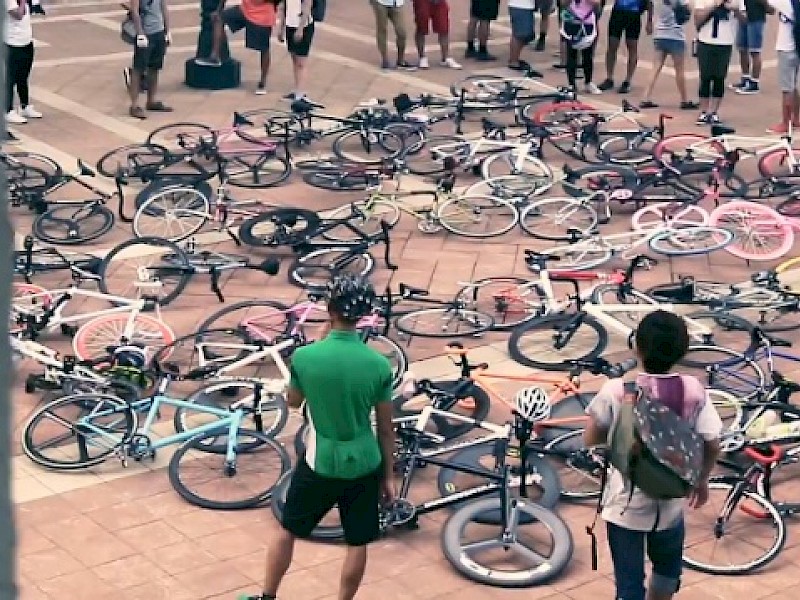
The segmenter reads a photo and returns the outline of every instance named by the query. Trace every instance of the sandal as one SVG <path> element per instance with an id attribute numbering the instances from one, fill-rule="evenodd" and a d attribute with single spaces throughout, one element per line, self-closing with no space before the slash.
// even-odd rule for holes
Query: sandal
<path id="1" fill-rule="evenodd" d="M 139 106 L 129 108 L 129 116 L 138 119 L 143 120 L 147 118 L 144 110 Z"/>
<path id="2" fill-rule="evenodd" d="M 679 108 L 682 110 L 695 110 L 699 108 L 699 103 L 691 101 L 686 101 L 688 102 L 681 102 Z"/>
<path id="3" fill-rule="evenodd" d="M 161 101 L 157 101 L 146 105 L 146 110 L 154 112 L 173 112 L 173 108 L 166 105 Z"/>
<path id="4" fill-rule="evenodd" d="M 528 71 L 530 68 L 530 64 L 523 60 L 519 60 L 516 64 L 512 63 L 507 64 L 507 68 L 516 71 Z"/>
<path id="5" fill-rule="evenodd" d="M 639 108 L 643 109 L 647 109 L 658 108 L 658 104 L 650 100 L 644 100 L 639 103 Z"/>

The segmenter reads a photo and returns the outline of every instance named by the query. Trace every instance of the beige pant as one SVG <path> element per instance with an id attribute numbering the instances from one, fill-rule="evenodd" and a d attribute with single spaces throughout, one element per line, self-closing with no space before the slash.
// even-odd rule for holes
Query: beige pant
<path id="1" fill-rule="evenodd" d="M 370 0 L 375 15 L 376 25 L 376 40 L 379 51 L 383 61 L 388 60 L 388 24 L 391 20 L 395 33 L 398 60 L 404 59 L 405 48 L 406 44 L 406 34 L 404 10 L 404 6 L 396 7 L 390 7 L 382 5 L 376 0 Z"/>

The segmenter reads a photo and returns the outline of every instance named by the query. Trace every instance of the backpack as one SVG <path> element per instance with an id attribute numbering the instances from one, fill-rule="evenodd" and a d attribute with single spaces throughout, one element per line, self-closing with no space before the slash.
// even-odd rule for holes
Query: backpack
<path id="1" fill-rule="evenodd" d="M 687 497 L 698 483 L 703 464 L 704 441 L 694 430 L 690 422 L 666 405 L 651 398 L 647 392 L 633 383 L 626 383 L 624 399 L 609 432 L 608 443 L 609 452 L 608 460 L 631 484 L 631 495 L 636 487 L 653 499 L 673 499 Z"/>

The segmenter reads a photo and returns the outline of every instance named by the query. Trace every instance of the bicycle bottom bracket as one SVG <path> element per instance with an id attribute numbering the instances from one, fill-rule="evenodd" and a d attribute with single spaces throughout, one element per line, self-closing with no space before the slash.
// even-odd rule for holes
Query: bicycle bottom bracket
<path id="1" fill-rule="evenodd" d="M 403 499 L 397 499 L 392 504 L 385 516 L 385 526 L 395 526 L 402 525 L 411 521 L 414 519 L 416 512 L 415 506 L 407 500 Z"/>

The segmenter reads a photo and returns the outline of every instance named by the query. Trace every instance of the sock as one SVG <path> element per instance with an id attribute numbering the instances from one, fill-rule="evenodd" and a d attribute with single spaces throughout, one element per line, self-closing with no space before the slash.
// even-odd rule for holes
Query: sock
<path id="1" fill-rule="evenodd" d="M 546 33 L 540 33 L 539 38 L 540 41 L 544 42 L 546 38 Z"/>

